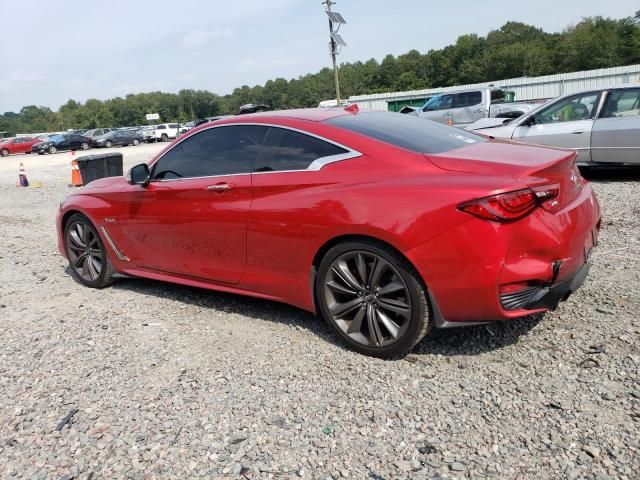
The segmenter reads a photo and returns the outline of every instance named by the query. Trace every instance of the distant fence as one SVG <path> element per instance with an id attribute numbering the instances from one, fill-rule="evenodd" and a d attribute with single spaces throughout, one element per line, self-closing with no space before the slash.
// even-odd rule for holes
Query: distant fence
<path id="1" fill-rule="evenodd" d="M 546 99 L 573 92 L 587 89 L 604 87 L 621 84 L 640 83 L 640 64 L 621 67 L 616 67 L 535 77 L 524 77 L 448 87 L 417 90 L 412 91 L 350 96 L 349 101 L 357 104 L 362 108 L 381 110 L 397 110 L 397 106 L 404 104 L 415 104 L 426 98 L 438 93 L 462 89 L 494 86 L 498 88 L 505 88 L 514 92 L 516 101 L 528 101 Z"/>

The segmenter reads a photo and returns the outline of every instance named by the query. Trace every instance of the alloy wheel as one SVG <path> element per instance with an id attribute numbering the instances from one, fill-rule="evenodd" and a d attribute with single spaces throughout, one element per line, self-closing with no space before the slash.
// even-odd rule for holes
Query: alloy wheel
<path id="1" fill-rule="evenodd" d="M 396 268 L 382 257 L 371 252 L 357 250 L 344 253 L 333 261 L 325 276 L 323 290 L 325 303 L 332 320 L 341 331 L 355 342 L 368 347 L 385 347 L 399 340 L 408 329 L 413 314 L 411 296 L 406 283 Z"/>
<path id="2" fill-rule="evenodd" d="M 98 279 L 102 271 L 103 265 L 103 253 L 97 236 L 93 230 L 84 221 L 76 221 L 68 228 L 66 241 L 70 264 L 79 276 L 86 281 L 92 282 Z"/>

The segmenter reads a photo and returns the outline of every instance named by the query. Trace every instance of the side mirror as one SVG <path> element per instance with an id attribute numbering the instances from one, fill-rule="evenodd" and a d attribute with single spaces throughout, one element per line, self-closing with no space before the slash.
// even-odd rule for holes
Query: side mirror
<path id="1" fill-rule="evenodd" d="M 529 127 L 534 125 L 537 123 L 535 117 L 536 116 L 531 116 L 527 118 L 521 123 L 521 126 L 524 126 Z"/>
<path id="2" fill-rule="evenodd" d="M 129 170 L 127 174 L 127 183 L 134 185 L 140 185 L 145 187 L 149 184 L 150 180 L 150 171 L 148 166 L 145 162 L 140 164 L 136 165 Z"/>

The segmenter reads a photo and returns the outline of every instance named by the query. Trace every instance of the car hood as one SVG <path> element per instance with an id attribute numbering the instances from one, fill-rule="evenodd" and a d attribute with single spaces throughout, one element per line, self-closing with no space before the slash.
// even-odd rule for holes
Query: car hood
<path id="1" fill-rule="evenodd" d="M 466 126 L 464 129 L 470 131 L 486 128 L 496 127 L 504 125 L 504 124 L 512 119 L 506 118 L 498 118 L 492 117 L 490 118 L 482 118 Z"/>
<path id="2" fill-rule="evenodd" d="M 126 180 L 124 176 L 117 176 L 115 177 L 108 177 L 99 179 L 92 181 L 86 185 L 80 190 L 78 192 L 80 194 L 84 192 L 92 194 L 98 193 L 104 191 L 118 191 L 122 187 L 126 186 Z"/>

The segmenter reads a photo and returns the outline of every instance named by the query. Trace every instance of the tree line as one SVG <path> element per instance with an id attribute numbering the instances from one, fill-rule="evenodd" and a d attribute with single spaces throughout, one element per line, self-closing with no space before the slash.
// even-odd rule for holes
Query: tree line
<path id="1" fill-rule="evenodd" d="M 441 87 L 527 76 L 535 76 L 640 63 L 640 10 L 634 16 L 620 19 L 589 17 L 559 33 L 548 33 L 539 28 L 519 22 L 509 22 L 484 36 L 469 34 L 460 36 L 454 44 L 424 53 L 414 50 L 399 56 L 388 55 L 380 62 L 372 58 L 365 62 L 343 63 L 340 67 L 341 90 L 345 99 L 351 95 Z M 327 67 L 317 72 L 289 80 L 280 77 L 252 87 L 245 85 L 226 95 L 219 95 L 206 90 L 183 89 L 176 93 L 155 92 L 131 94 L 106 100 L 90 99 L 83 103 L 70 99 L 55 112 L 46 107 L 31 105 L 23 107 L 19 112 L 7 112 L 0 116 L 0 130 L 10 134 L 55 131 L 80 128 L 114 127 L 146 124 L 145 114 L 158 112 L 162 121 L 185 121 L 217 115 L 235 113 L 240 105 L 248 103 L 263 103 L 277 109 L 313 107 L 323 100 L 335 98 L 333 72 Z"/>

